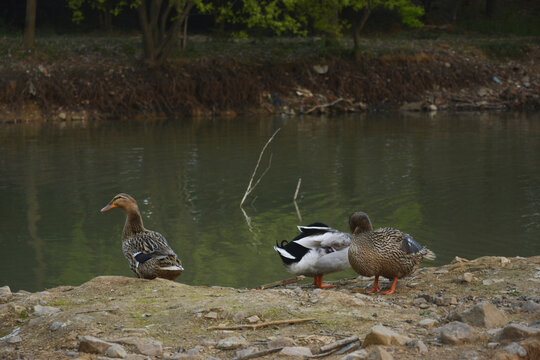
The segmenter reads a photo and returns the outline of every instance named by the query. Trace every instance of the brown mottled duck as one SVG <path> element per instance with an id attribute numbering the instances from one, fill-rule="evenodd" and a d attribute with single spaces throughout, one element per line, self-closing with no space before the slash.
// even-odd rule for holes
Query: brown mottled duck
<path id="1" fill-rule="evenodd" d="M 157 232 L 149 230 L 144 227 L 140 212 L 137 203 L 134 198 L 129 195 L 124 193 L 120 193 L 113 198 L 100 212 L 104 212 L 117 207 L 123 209 L 126 213 L 126 220 L 122 235 L 122 249 L 132 271 L 140 278 L 149 279 L 153 279 L 157 277 L 173 280 L 179 276 L 184 270 L 179 259 L 167 242 L 164 236 Z"/>
<path id="2" fill-rule="evenodd" d="M 418 243 L 409 235 L 393 228 L 381 228 L 376 230 L 367 232 L 353 232 L 348 253 L 348 259 L 353 269 L 359 274 L 365 276 L 375 276 L 373 288 L 365 292 L 372 293 L 379 292 L 378 278 L 381 276 L 394 280 L 389 290 L 380 292 L 382 294 L 390 294 L 394 292 L 398 279 L 402 278 L 409 275 L 417 268 L 424 258 L 431 260 L 435 260 L 435 253 Z"/>
<path id="3" fill-rule="evenodd" d="M 285 239 L 280 244 L 276 244 L 274 248 L 280 256 L 284 265 L 288 271 L 296 275 L 302 275 L 309 276 L 314 278 L 313 285 L 318 288 L 326 288 L 335 287 L 335 285 L 327 284 L 322 281 L 323 275 L 347 269 L 350 265 L 347 256 L 349 246 L 351 241 L 350 234 L 345 233 L 332 228 L 322 223 L 318 222 L 305 226 L 297 226 L 301 233 L 288 243 Z M 350 231 L 358 233 L 365 231 L 371 231 L 372 227 L 368 216 L 364 213 L 359 212 L 352 215 L 349 220 Z"/>

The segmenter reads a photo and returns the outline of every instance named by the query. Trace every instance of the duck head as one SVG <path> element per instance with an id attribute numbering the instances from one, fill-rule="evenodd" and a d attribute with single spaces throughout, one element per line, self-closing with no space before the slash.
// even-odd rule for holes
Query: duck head
<path id="1" fill-rule="evenodd" d="M 350 230 L 352 234 L 357 234 L 365 232 L 369 232 L 373 230 L 373 228 L 369 217 L 366 213 L 362 212 L 355 212 L 350 216 L 349 221 Z"/>
<path id="2" fill-rule="evenodd" d="M 116 207 L 121 208 L 127 212 L 130 210 L 134 210 L 138 209 L 138 208 L 137 204 L 134 198 L 129 195 L 124 193 L 121 193 L 117 195 L 104 207 L 99 211 L 104 212 Z"/>

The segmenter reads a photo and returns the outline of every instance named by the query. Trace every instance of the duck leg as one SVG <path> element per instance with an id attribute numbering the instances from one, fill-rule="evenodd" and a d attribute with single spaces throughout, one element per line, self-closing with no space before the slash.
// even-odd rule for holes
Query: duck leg
<path id="1" fill-rule="evenodd" d="M 371 290 L 366 290 L 366 293 L 374 293 L 379 291 L 381 289 L 378 286 L 378 280 L 379 276 L 377 275 L 376 275 L 374 280 L 373 287 Z"/>
<path id="2" fill-rule="evenodd" d="M 335 285 L 324 283 L 322 281 L 323 275 L 316 275 L 313 282 L 314 286 L 318 288 L 332 288 L 337 286 Z"/>
<path id="3" fill-rule="evenodd" d="M 399 278 L 395 277 L 392 284 L 390 289 L 385 291 L 381 291 L 380 294 L 392 294 L 394 291 L 397 284 L 398 279 Z"/>

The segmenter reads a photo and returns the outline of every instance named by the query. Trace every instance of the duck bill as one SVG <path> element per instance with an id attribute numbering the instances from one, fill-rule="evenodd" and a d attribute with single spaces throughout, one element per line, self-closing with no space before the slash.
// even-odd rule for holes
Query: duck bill
<path id="1" fill-rule="evenodd" d="M 117 207 L 117 205 L 109 203 L 105 207 L 100 210 L 100 212 L 105 212 L 113 208 Z"/>

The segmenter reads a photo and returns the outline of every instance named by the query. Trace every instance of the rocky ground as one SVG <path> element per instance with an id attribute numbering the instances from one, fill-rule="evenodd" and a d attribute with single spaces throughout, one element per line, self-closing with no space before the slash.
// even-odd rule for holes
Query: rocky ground
<path id="1" fill-rule="evenodd" d="M 103 275 L 77 287 L 63 286 L 36 293 L 21 291 L 12 293 L 7 285 L 0 289 L 0 359 L 101 359 L 114 358 L 137 359 L 236 359 L 261 358 L 397 359 L 540 359 L 540 256 L 528 258 L 483 257 L 472 261 L 456 258 L 453 263 L 444 266 L 422 268 L 411 277 L 401 280 L 395 293 L 391 295 L 365 295 L 363 290 L 371 285 L 371 279 L 364 278 L 340 280 L 335 289 L 315 289 L 308 282 L 261 290 L 190 286 L 165 280 L 149 280 Z"/>

